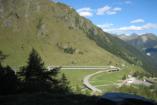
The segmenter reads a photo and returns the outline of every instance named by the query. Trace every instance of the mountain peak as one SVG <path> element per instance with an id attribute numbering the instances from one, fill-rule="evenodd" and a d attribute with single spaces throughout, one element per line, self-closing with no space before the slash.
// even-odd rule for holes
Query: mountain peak
<path id="1" fill-rule="evenodd" d="M 131 36 L 140 36 L 136 33 L 132 33 L 132 34 L 129 35 Z"/>

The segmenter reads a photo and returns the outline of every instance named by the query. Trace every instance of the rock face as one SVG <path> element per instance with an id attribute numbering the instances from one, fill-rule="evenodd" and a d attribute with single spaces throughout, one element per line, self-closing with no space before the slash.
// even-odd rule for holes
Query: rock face
<path id="1" fill-rule="evenodd" d="M 101 96 L 102 97 L 98 100 L 97 105 L 157 105 L 157 103 L 156 103 L 153 101 L 140 96 L 130 94 L 122 93 L 106 93 L 105 95 Z"/>

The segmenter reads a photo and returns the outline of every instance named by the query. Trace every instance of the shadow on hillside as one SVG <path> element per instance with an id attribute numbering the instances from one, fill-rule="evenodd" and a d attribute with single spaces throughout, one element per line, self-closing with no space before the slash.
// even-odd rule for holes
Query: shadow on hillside
<path id="1" fill-rule="evenodd" d="M 79 94 L 68 93 L 64 94 L 60 93 L 35 93 L 33 94 L 20 94 L 16 95 L 0 96 L 0 105 L 157 105 L 157 104 L 156 104 L 152 102 L 143 101 L 134 99 L 128 99 L 123 101 L 119 103 L 114 102 L 110 100 L 105 99 L 101 100 L 101 98 L 97 96 L 90 96 Z"/>
<path id="2" fill-rule="evenodd" d="M 0 105 L 96 105 L 96 103 L 98 99 L 98 97 L 94 96 L 89 96 L 78 94 L 59 94 L 55 93 L 57 94 L 45 93 L 37 93 L 35 94 L 26 94 L 12 95 L 4 96 L 0 96 Z"/>

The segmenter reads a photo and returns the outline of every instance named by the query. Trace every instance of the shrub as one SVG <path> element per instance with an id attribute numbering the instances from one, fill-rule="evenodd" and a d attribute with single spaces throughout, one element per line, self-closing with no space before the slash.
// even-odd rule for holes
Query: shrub
<path id="1" fill-rule="evenodd" d="M 67 47 L 69 48 L 64 48 L 64 53 L 73 54 L 74 54 L 76 49 L 75 49 L 71 47 Z"/>

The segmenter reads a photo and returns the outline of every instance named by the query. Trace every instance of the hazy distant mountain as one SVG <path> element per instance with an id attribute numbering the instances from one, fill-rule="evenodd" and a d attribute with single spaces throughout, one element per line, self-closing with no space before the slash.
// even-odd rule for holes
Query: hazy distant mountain
<path id="1" fill-rule="evenodd" d="M 136 39 L 134 38 L 138 37 L 138 34 L 134 33 L 132 34 L 128 36 L 129 35 L 122 34 L 118 35 L 119 38 L 126 41 L 129 40 Z"/>
<path id="2" fill-rule="evenodd" d="M 136 35 L 138 34 L 134 35 L 126 36 L 127 35 L 121 36 L 118 37 L 123 40 L 128 42 L 130 44 L 138 47 L 139 48 L 144 48 L 153 47 L 157 45 L 157 36 L 153 34 L 149 33 L 148 34 Z"/>
<path id="3" fill-rule="evenodd" d="M 119 38 L 134 46 L 135 47 L 144 52 L 149 56 L 150 56 L 156 60 L 157 61 L 156 59 L 157 55 L 157 36 L 155 34 L 149 33 L 145 33 L 147 34 L 137 35 L 129 35 L 131 36 L 122 35 L 118 36 Z"/>
<path id="4" fill-rule="evenodd" d="M 155 64 L 146 56 L 133 47 L 127 44 L 123 41 L 116 37 L 108 33 L 104 32 L 90 21 L 85 18 L 80 16 L 75 10 L 64 4 L 60 3 L 53 2 L 50 0 L 0 0 L 0 50 L 9 55 L 7 59 L 6 58 L 6 63 L 12 65 L 22 65 L 25 63 L 27 56 L 33 46 L 38 51 L 43 58 L 47 65 L 49 64 L 60 65 L 109 65 L 107 64 L 116 65 L 120 65 L 127 62 L 127 63 L 134 64 L 138 65 L 150 70 L 155 70 Z"/>

